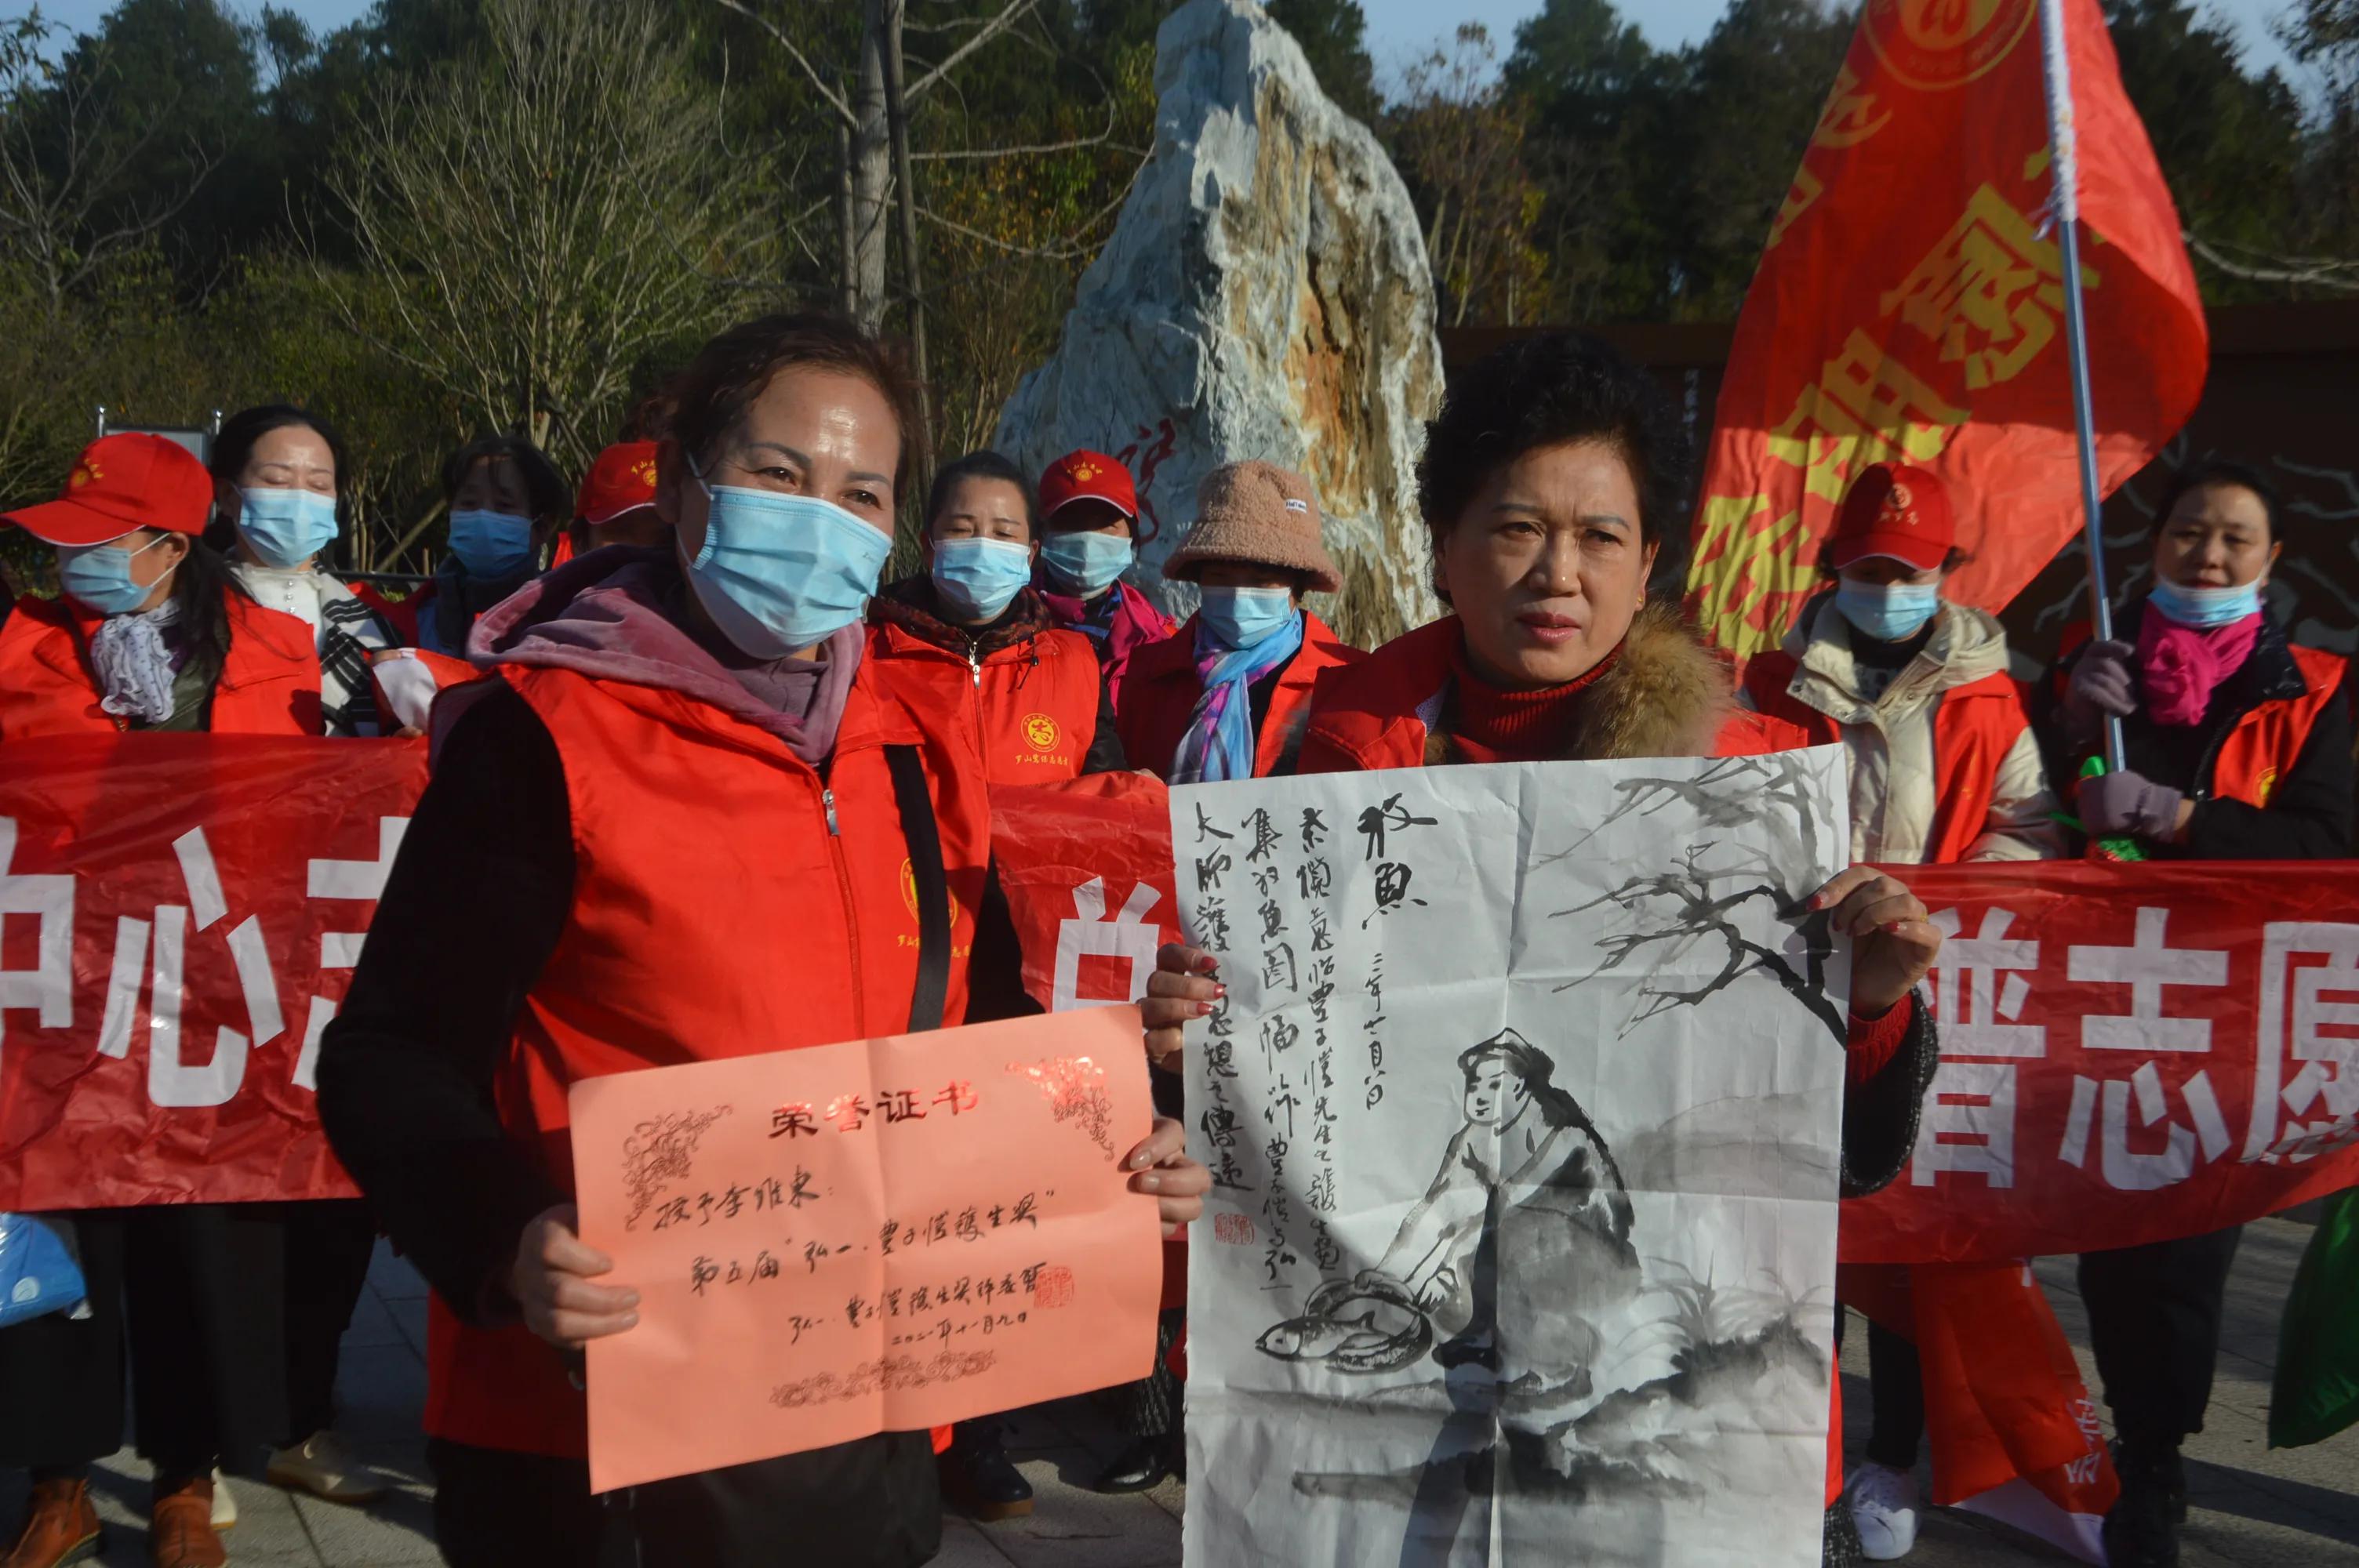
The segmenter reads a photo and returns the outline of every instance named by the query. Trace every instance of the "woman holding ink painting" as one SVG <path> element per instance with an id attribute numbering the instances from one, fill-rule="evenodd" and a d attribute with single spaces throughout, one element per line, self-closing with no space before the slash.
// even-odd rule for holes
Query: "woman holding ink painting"
<path id="1" fill-rule="evenodd" d="M 1647 588 L 1665 538 L 1685 528 L 1686 439 L 1676 412 L 1649 376 L 1594 338 L 1555 332 L 1504 347 L 1455 380 L 1419 461 L 1420 503 L 1433 548 L 1435 585 L 1453 612 L 1323 676 L 1316 691 L 1299 762 L 1300 773 L 1495 762 L 1760 754 L 1806 743 L 1795 727 L 1738 709 L 1725 668 L 1694 640 L 1673 606 Z M 1855 865 L 1821 888 L 1810 902 L 1854 940 L 1842 1176 L 1845 1195 L 1863 1195 L 1888 1184 L 1907 1162 L 1936 1054 L 1930 1017 L 1913 989 L 1930 969 L 1941 938 L 1922 904 L 1892 877 Z M 1165 1058 L 1180 1050 L 1184 1027 L 1209 1013 L 1220 991 L 1211 954 L 1166 948 L 1147 1002 L 1150 1053 Z M 1856 1562 L 1859 1542 L 1840 1500 L 1839 1445 L 1826 1487 L 1828 1561 Z"/>

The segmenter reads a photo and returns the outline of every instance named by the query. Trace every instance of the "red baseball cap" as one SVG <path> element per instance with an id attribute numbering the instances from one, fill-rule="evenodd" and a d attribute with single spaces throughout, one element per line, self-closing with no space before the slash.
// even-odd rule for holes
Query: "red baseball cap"
<path id="1" fill-rule="evenodd" d="M 1951 502 L 1942 480 L 1930 471 L 1908 465 L 1876 464 L 1864 470 L 1845 495 L 1831 541 L 1830 563 L 1837 571 L 1865 557 L 1890 557 L 1920 571 L 1942 567 L 1956 541 Z"/>
<path id="2" fill-rule="evenodd" d="M 582 481 L 577 497 L 576 515 L 592 526 L 602 525 L 632 510 L 652 505 L 655 501 L 658 444 L 651 440 L 612 444 L 600 452 Z"/>
<path id="3" fill-rule="evenodd" d="M 214 483 L 205 466 L 185 448 L 167 438 L 145 433 L 121 433 L 102 438 L 84 448 L 57 500 L 16 510 L 0 518 L 56 546 L 84 546 L 104 543 L 143 527 L 193 535 L 202 534 L 214 501 Z"/>
<path id="4" fill-rule="evenodd" d="M 1136 519 L 1139 510 L 1132 475 L 1121 460 L 1093 450 L 1081 449 L 1064 456 L 1049 465 L 1040 480 L 1038 503 L 1041 519 L 1044 523 L 1064 506 L 1077 500 L 1094 499 L 1114 505 L 1126 517 Z"/>

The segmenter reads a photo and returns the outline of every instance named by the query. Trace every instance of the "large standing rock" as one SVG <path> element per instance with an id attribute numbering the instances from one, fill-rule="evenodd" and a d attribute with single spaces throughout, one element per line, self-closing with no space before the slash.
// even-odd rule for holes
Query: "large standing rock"
<path id="1" fill-rule="evenodd" d="M 1297 44 L 1251 0 L 1191 0 L 1165 21 L 1158 34 L 1157 142 L 1105 249 L 1084 276 L 1055 357 L 1020 384 L 1001 416 L 995 444 L 1033 470 L 1080 446 L 1122 455 L 1160 533 L 1143 551 L 1138 585 L 1176 611 L 1192 603 L 1192 591 L 1163 581 L 1158 566 L 1187 530 L 1200 477 L 1223 462 L 1262 458 L 1304 472 L 1316 484 L 1346 589 L 1332 610 L 1343 633 L 1366 646 L 1437 614 L 1413 481 L 1424 422 L 1438 410 L 1443 382 L 1430 271 L 1411 198 L 1373 135 L 1325 98 Z"/>

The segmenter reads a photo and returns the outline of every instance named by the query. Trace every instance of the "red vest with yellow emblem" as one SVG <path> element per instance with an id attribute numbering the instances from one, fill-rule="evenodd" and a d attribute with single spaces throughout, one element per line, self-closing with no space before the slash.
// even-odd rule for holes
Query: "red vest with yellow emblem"
<path id="1" fill-rule="evenodd" d="M 973 659 L 933 643 L 897 623 L 872 623 L 865 655 L 884 688 L 946 719 L 953 714 L 967 730 L 992 784 L 1044 784 L 1068 781 L 1081 776 L 1095 731 L 1103 682 L 1093 645 L 1082 633 L 1053 628 Z"/>
<path id="2" fill-rule="evenodd" d="M 989 851 L 989 808 L 974 760 L 948 722 L 919 722 L 900 701 L 880 700 L 870 667 L 855 677 L 825 778 L 773 735 L 684 694 L 551 668 L 506 665 L 501 672 L 547 727 L 564 765 L 575 858 L 572 911 L 554 952 L 524 1003 L 492 1091 L 503 1126 L 561 1191 L 572 1186 L 567 1091 L 574 1081 L 610 1073 L 900 1033 L 908 1029 L 919 958 L 918 901 L 886 748 L 916 747 L 932 799 L 951 901 L 951 959 L 944 1022 L 963 1019 L 967 965 Z M 575 1457 L 586 1453 L 585 1404 L 557 1352 L 517 1325 L 492 1331 L 463 1325 L 437 1301 L 430 1306 L 428 1432 L 456 1443 Z"/>
<path id="3" fill-rule="evenodd" d="M 2221 743 L 2212 773 L 2212 796 L 2236 800 L 2265 808 L 2282 773 L 2294 767 L 2321 710 L 2338 697 L 2347 661 L 2341 655 L 2289 643 L 2288 647 L 2306 687 L 2301 696 L 2264 701 L 2245 715 Z"/>

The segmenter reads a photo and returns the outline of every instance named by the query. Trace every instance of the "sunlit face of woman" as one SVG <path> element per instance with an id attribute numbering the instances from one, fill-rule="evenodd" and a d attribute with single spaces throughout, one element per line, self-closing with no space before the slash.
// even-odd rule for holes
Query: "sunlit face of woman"
<path id="1" fill-rule="evenodd" d="M 332 498 L 335 495 L 337 474 L 333 452 L 324 437 L 311 427 L 299 423 L 277 427 L 256 439 L 236 481 L 236 489 L 299 490 Z"/>
<path id="2" fill-rule="evenodd" d="M 961 479 L 950 488 L 940 510 L 929 521 L 924 553 L 929 564 L 935 544 L 956 539 L 983 538 L 1028 546 L 1037 558 L 1038 546 L 1032 536 L 1026 495 L 1020 486 L 1002 479 L 976 476 Z"/>
<path id="3" fill-rule="evenodd" d="M 1506 1125 L 1516 1120 L 1531 1098 L 1527 1082 L 1504 1058 L 1490 1057 L 1477 1063 L 1467 1076 L 1463 1105 L 1466 1121 L 1478 1126 Z"/>
<path id="4" fill-rule="evenodd" d="M 1641 605 L 1657 547 L 1641 535 L 1637 481 L 1617 445 L 1596 438 L 1532 448 L 1494 470 L 1456 519 L 1437 551 L 1436 579 L 1462 622 L 1469 659 L 1478 675 L 1505 690 L 1536 690 L 1569 683 L 1590 672 L 1620 643 Z"/>
<path id="5" fill-rule="evenodd" d="M 2153 569 L 2157 579 L 2191 588 L 2242 587 L 2250 584 L 2264 586 L 2282 546 L 2271 540 L 2267 509 L 2260 496 L 2241 485 L 2223 483 L 2201 487 L 2181 496 L 2154 537 Z"/>
<path id="6" fill-rule="evenodd" d="M 742 420 L 699 460 L 705 483 L 808 496 L 830 502 L 889 537 L 894 530 L 894 478 L 901 446 L 901 430 L 891 403 L 872 383 L 858 375 L 814 366 L 793 366 L 778 372 L 749 404 Z M 658 505 L 677 530 L 682 557 L 692 559 L 703 547 L 708 513 L 704 492 L 680 465 L 665 464 L 659 477 Z"/>

